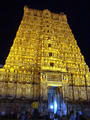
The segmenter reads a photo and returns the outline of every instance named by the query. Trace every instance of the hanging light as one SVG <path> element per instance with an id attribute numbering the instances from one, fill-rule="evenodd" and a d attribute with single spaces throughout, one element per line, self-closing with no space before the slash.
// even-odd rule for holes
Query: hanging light
<path id="1" fill-rule="evenodd" d="M 50 109 L 53 109 L 54 108 L 53 105 L 50 105 Z"/>
<path id="2" fill-rule="evenodd" d="M 54 104 L 54 112 L 56 115 L 57 109 L 57 103 L 55 99 Z"/>

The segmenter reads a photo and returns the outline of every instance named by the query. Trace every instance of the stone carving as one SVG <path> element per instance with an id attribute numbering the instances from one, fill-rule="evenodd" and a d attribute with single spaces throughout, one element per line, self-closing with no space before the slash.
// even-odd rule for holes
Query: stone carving
<path id="1" fill-rule="evenodd" d="M 79 97 L 83 100 L 87 100 L 88 97 L 90 99 L 89 93 L 86 94 L 86 92 L 89 92 L 90 80 L 90 74 L 89 69 L 85 62 L 83 55 L 81 53 L 73 34 L 68 24 L 66 15 L 61 13 L 62 14 L 58 14 L 52 13 L 48 10 L 38 11 L 40 10 L 34 10 L 30 9 L 25 6 L 24 9 L 24 14 L 20 25 L 16 34 L 16 36 L 11 47 L 9 54 L 5 62 L 5 63 L 4 67 L 0 69 L 0 94 L 5 93 L 6 95 L 5 91 L 1 90 L 1 86 L 7 81 L 8 87 L 7 85 L 9 91 L 8 94 L 13 95 L 11 96 L 16 95 L 16 99 L 17 97 L 21 97 L 23 96 L 32 99 L 37 99 L 40 97 L 47 98 L 48 91 L 47 89 L 48 85 L 54 86 L 54 85 L 58 86 L 62 86 L 62 93 L 63 97 L 68 98 L 68 100 L 73 100 L 74 98 L 78 101 Z M 15 88 L 14 90 L 14 83 L 16 87 Z M 70 95 L 67 94 L 70 93 Z M 77 95 L 80 94 L 80 96 Z"/>

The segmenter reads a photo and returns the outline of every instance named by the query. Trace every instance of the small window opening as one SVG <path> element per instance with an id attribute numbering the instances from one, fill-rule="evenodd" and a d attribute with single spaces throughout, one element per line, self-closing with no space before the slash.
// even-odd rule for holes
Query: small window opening
<path id="1" fill-rule="evenodd" d="M 50 67 L 51 65 L 53 68 L 54 64 L 55 63 L 50 63 Z"/>
<path id="2" fill-rule="evenodd" d="M 52 55 L 51 51 L 49 54 L 50 58 Z"/>
<path id="3" fill-rule="evenodd" d="M 51 44 L 48 44 L 48 47 L 51 47 Z"/>

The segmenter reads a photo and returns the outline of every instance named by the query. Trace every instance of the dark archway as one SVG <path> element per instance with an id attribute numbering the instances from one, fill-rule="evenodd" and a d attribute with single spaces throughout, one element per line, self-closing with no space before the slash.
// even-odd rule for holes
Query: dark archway
<path id="1" fill-rule="evenodd" d="M 51 116 L 55 116 L 53 115 L 56 114 L 60 116 L 68 114 L 67 113 L 67 108 L 66 104 L 63 99 L 63 98 L 60 93 L 60 91 L 61 87 L 55 87 L 51 86 L 50 88 L 49 86 L 48 93 L 48 109 Z"/>

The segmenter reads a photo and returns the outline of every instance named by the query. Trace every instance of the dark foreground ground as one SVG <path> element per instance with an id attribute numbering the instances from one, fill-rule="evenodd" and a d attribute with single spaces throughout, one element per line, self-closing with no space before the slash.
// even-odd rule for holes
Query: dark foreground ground
<path id="1" fill-rule="evenodd" d="M 0 120 L 71 120 L 66 116 L 65 116 L 61 118 L 55 118 L 51 119 L 48 117 L 43 117 L 35 118 L 37 117 L 33 118 L 28 118 L 26 119 L 22 118 L 16 119 L 18 118 L 11 118 L 7 117 L 9 118 L 0 117 Z M 87 117 L 83 118 L 78 120 L 90 120 L 90 117 L 87 118 Z M 75 120 L 76 120 L 76 119 L 75 118 Z"/>

